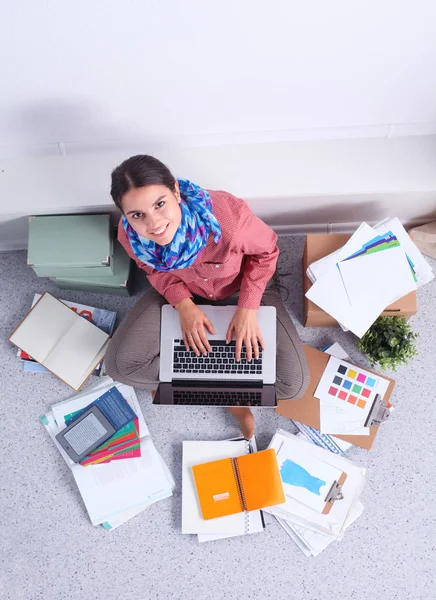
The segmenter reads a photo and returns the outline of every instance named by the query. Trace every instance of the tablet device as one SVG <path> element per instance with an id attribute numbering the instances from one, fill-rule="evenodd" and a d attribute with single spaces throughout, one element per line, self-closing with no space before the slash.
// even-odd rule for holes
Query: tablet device
<path id="1" fill-rule="evenodd" d="M 97 406 L 92 406 L 87 410 L 77 419 L 56 435 L 56 439 L 60 445 L 72 460 L 77 463 L 114 434 L 116 430 Z"/>

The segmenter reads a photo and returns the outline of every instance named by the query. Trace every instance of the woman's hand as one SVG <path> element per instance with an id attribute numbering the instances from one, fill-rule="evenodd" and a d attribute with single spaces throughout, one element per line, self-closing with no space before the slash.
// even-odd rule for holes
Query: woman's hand
<path id="1" fill-rule="evenodd" d="M 205 355 L 212 350 L 211 349 L 206 333 L 205 328 L 212 334 L 216 334 L 212 324 L 205 314 L 190 298 L 186 298 L 176 305 L 175 307 L 179 314 L 180 322 L 185 346 L 188 351 L 192 349 L 198 357 L 201 353 Z"/>
<path id="2" fill-rule="evenodd" d="M 246 349 L 247 360 L 251 361 L 253 354 L 255 359 L 259 359 L 259 343 L 263 351 L 265 349 L 263 339 L 258 326 L 257 317 L 257 310 L 242 308 L 238 307 L 235 312 L 231 321 L 226 336 L 226 342 L 229 343 L 232 339 L 234 332 L 236 340 L 236 361 L 240 360 L 242 345 L 244 342 Z"/>

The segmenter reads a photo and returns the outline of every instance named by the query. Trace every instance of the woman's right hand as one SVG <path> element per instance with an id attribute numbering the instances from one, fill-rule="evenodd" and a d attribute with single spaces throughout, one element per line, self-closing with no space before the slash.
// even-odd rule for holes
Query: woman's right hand
<path id="1" fill-rule="evenodd" d="M 206 333 L 205 327 L 211 334 L 215 334 L 214 327 L 206 315 L 190 298 L 186 298 L 175 306 L 176 309 L 179 313 L 180 322 L 185 346 L 188 351 L 192 349 L 198 357 L 201 353 L 205 355 L 212 350 L 211 349 Z"/>

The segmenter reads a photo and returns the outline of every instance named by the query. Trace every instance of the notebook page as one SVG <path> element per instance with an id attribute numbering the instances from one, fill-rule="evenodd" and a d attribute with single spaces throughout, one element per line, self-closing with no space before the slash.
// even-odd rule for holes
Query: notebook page
<path id="1" fill-rule="evenodd" d="M 84 320 L 61 302 L 51 295 L 46 292 L 43 296 L 16 330 L 10 337 L 10 341 L 26 352 L 38 362 L 43 363 L 49 354 L 59 341 L 68 331 L 77 319 Z"/>
<path id="2" fill-rule="evenodd" d="M 203 520 L 192 473 L 192 466 L 203 463 L 226 458 L 246 455 L 246 440 L 239 441 L 183 441 L 182 489 L 182 534 L 196 534 L 200 533 L 215 534 L 213 533 L 243 535 L 245 531 L 245 512 L 209 520 Z"/>

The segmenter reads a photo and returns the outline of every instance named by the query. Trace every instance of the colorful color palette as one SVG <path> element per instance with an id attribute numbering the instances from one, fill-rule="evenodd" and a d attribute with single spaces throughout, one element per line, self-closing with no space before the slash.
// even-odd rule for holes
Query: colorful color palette
<path id="1" fill-rule="evenodd" d="M 337 367 L 337 372 L 333 375 L 333 379 L 328 392 L 332 396 L 349 403 L 359 408 L 365 408 L 373 392 L 372 388 L 377 384 L 377 380 L 362 373 L 355 369 L 349 368 L 342 364 Z"/>

